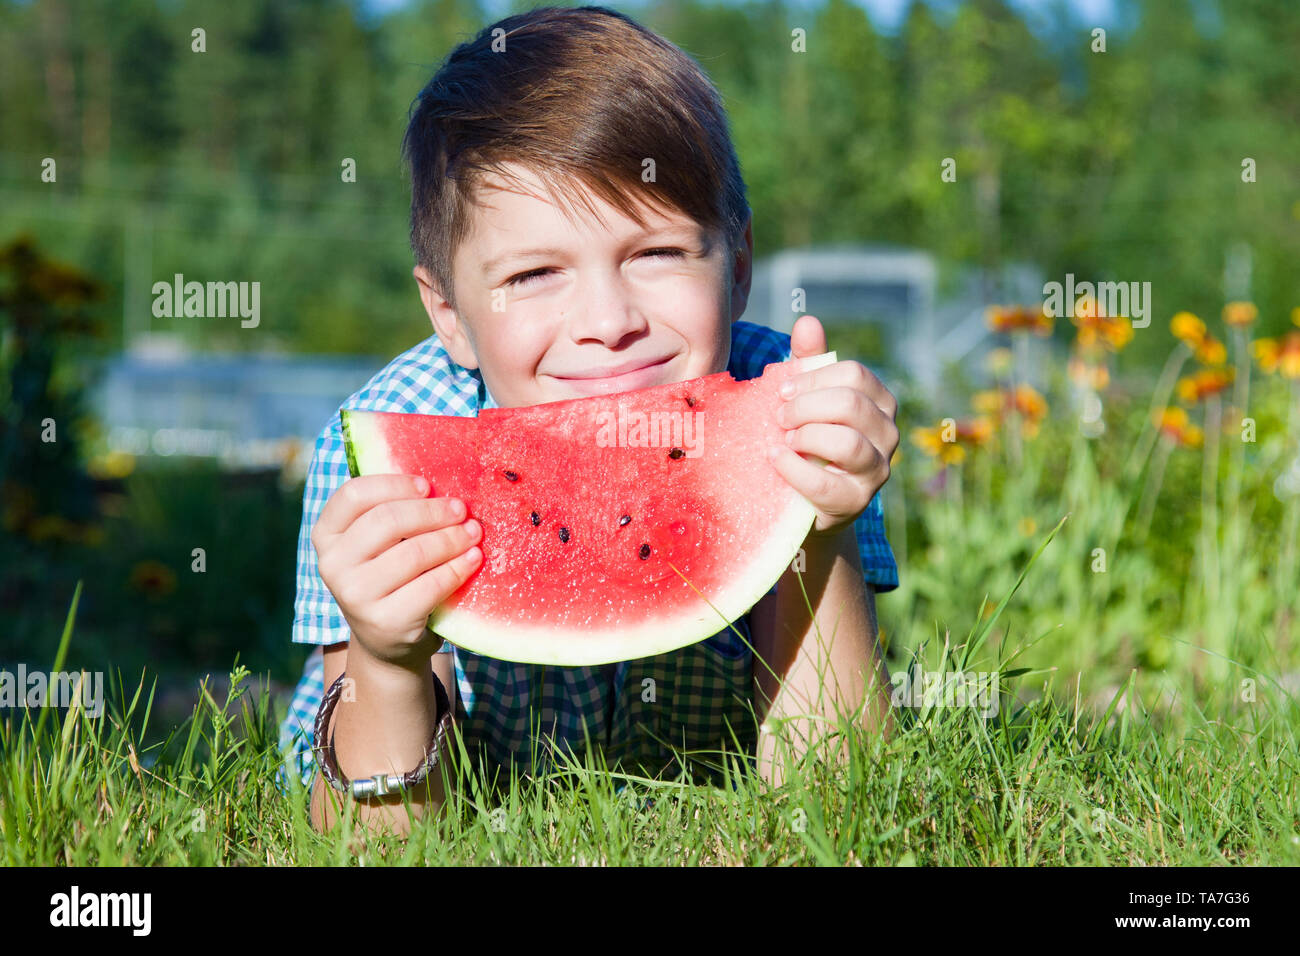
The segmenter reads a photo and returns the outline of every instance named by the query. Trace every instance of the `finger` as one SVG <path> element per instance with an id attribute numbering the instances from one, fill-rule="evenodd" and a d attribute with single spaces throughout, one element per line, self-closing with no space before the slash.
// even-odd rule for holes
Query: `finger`
<path id="1" fill-rule="evenodd" d="M 840 471 L 832 465 L 823 466 L 805 459 L 788 447 L 774 444 L 770 447 L 772 464 L 787 482 L 821 511 L 834 517 L 855 513 L 855 505 L 861 495 L 860 485 L 853 477 Z"/>
<path id="2" fill-rule="evenodd" d="M 478 521 L 470 517 L 468 521 L 411 537 L 396 544 L 364 565 L 366 575 L 379 585 L 375 596 L 381 598 L 389 595 L 427 571 L 456 558 L 481 541 L 482 529 Z"/>
<path id="3" fill-rule="evenodd" d="M 381 602 L 382 612 L 395 620 L 416 620 L 427 617 L 461 587 L 476 571 L 482 563 L 482 550 L 477 545 L 454 558 L 431 568 L 385 597 Z"/>
<path id="4" fill-rule="evenodd" d="M 468 511 L 462 499 L 449 497 L 400 499 L 383 502 L 370 509 L 352 524 L 335 546 L 339 554 L 333 560 L 346 561 L 354 566 L 382 554 L 401 541 L 423 533 L 459 524 L 465 520 Z"/>
<path id="5" fill-rule="evenodd" d="M 849 474 L 860 475 L 873 471 L 885 460 L 881 452 L 868 437 L 853 427 L 837 424 L 814 422 L 786 432 L 786 443 L 795 452 L 813 455 L 838 467 Z"/>
<path id="6" fill-rule="evenodd" d="M 791 332 L 791 345 L 792 355 L 797 358 L 823 354 L 827 351 L 827 342 L 824 330 L 819 320 L 811 315 L 802 315 L 795 323 Z"/>
<path id="7" fill-rule="evenodd" d="M 831 423 L 866 428 L 877 422 L 890 421 L 874 402 L 858 390 L 843 386 L 833 386 L 814 391 L 801 393 L 786 401 L 778 408 L 777 422 L 782 428 L 791 429 L 813 422 Z"/>
<path id="8" fill-rule="evenodd" d="M 864 394 L 892 419 L 896 419 L 898 405 L 897 400 L 874 373 L 859 362 L 851 360 L 844 360 L 794 376 L 784 384 L 780 394 L 788 400 L 810 392 L 837 387 L 846 387 Z"/>
<path id="9" fill-rule="evenodd" d="M 400 498 L 423 498 L 430 491 L 427 481 L 421 477 L 405 475 L 366 475 L 352 478 L 344 482 L 329 498 L 317 519 L 313 531 L 313 540 L 319 535 L 324 536 L 341 534 L 361 515 L 383 502 Z"/>

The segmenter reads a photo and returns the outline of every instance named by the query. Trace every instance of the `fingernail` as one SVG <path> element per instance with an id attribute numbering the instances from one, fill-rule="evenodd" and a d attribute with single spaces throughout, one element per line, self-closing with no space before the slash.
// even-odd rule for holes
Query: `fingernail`
<path id="1" fill-rule="evenodd" d="M 417 476 L 414 480 L 416 491 L 422 496 L 428 493 L 429 489 L 429 485 L 428 480 L 421 476 Z"/>
<path id="2" fill-rule="evenodd" d="M 782 397 L 788 398 L 793 396 L 796 389 L 794 383 L 788 380 L 780 386 L 779 393 Z"/>

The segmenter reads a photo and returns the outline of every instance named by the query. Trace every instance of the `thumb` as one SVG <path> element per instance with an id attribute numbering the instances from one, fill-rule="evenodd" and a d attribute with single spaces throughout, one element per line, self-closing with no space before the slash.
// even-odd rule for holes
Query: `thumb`
<path id="1" fill-rule="evenodd" d="M 825 333 L 820 321 L 811 315 L 802 315 L 796 321 L 791 332 L 791 348 L 793 357 L 800 358 L 823 354 L 827 351 L 827 343 Z"/>

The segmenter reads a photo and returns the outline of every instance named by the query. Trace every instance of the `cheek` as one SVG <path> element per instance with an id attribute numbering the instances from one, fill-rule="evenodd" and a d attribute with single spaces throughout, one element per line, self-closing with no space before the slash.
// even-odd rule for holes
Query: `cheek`
<path id="1" fill-rule="evenodd" d="M 490 342 L 484 343 L 496 367 L 508 369 L 516 376 L 531 375 L 555 340 L 554 318 L 542 315 L 542 310 L 531 310 L 521 305 L 514 308 L 508 313 L 494 313 L 484 327 Z"/>

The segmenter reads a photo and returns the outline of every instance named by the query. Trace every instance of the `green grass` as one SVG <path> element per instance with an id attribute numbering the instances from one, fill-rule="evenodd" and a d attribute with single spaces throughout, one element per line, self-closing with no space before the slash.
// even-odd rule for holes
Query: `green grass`
<path id="1" fill-rule="evenodd" d="M 9 865 L 587 864 L 732 865 L 1130 865 L 1299 864 L 1296 752 L 1300 710 L 1294 697 L 1267 680 L 1259 680 L 1253 700 L 1241 700 L 1238 681 L 1223 682 L 1221 694 L 1195 697 L 1164 675 L 1130 674 L 1102 714 L 1089 707 L 1074 687 L 1055 685 L 1056 676 L 1020 667 L 1023 651 L 989 637 L 1059 524 L 1022 569 L 1016 583 L 989 616 L 982 606 L 964 642 L 938 650 L 939 671 L 996 671 L 1001 675 L 998 713 L 986 719 L 977 708 L 932 706 L 898 710 L 899 729 L 888 739 L 851 731 L 843 717 L 833 733 L 851 737 L 848 762 L 831 767 L 813 750 L 776 789 L 743 774 L 732 789 L 632 778 L 603 770 L 588 758 L 567 761 L 557 772 L 490 791 L 473 775 L 464 776 L 442 815 L 417 824 L 409 838 L 358 834 L 348 825 L 322 836 L 308 826 L 307 792 L 295 783 L 287 799 L 276 787 L 276 710 L 266 690 L 255 701 L 245 686 L 250 673 L 236 663 L 224 701 L 204 688 L 192 716 L 154 745 L 144 747 L 152 702 L 143 680 L 134 689 L 121 683 L 99 718 L 73 707 L 60 721 L 11 712 L 0 728 L 0 861 Z M 74 630 L 77 589 L 53 669 L 59 669 Z"/>

